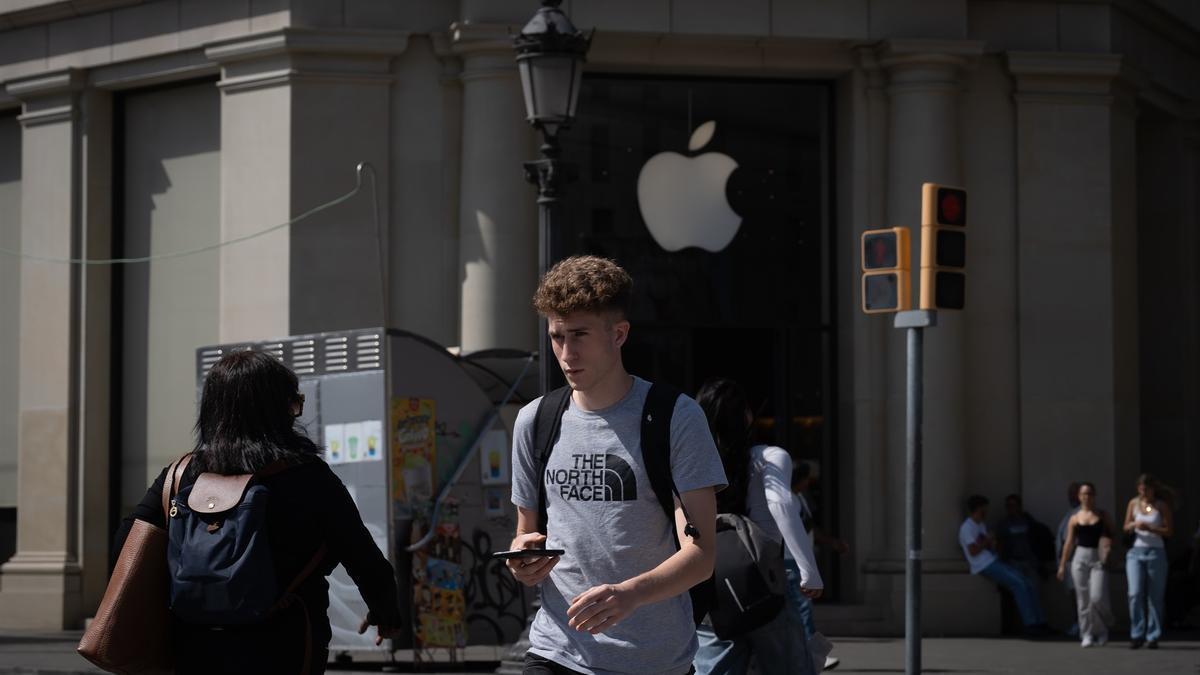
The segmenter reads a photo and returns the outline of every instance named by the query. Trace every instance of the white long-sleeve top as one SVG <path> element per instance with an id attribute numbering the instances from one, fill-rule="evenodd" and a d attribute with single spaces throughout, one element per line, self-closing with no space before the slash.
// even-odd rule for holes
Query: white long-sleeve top
<path id="1" fill-rule="evenodd" d="M 791 458 L 787 451 L 779 447 L 761 445 L 752 447 L 747 494 L 747 517 L 777 540 L 781 538 L 800 569 L 802 587 L 809 589 L 823 589 L 823 582 L 816 564 L 811 539 L 802 522 L 800 504 L 791 490 L 792 464 Z"/>

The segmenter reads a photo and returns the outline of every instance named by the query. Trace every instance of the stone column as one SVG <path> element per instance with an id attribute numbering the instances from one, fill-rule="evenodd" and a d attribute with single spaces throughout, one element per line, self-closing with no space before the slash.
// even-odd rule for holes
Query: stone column
<path id="1" fill-rule="evenodd" d="M 922 40 L 890 40 L 877 51 L 878 64 L 887 75 L 888 116 L 887 133 L 886 222 L 872 226 L 906 226 L 912 229 L 913 306 L 919 298 L 921 184 L 927 182 L 963 185 L 959 131 L 963 75 L 983 50 L 978 42 Z M 938 618 L 956 615 L 948 607 L 961 601 L 961 594 L 987 590 L 964 579 L 966 570 L 957 542 L 957 531 L 963 515 L 967 458 L 964 397 L 966 392 L 963 324 L 957 312 L 940 312 L 938 327 L 925 331 L 923 486 L 923 599 L 928 632 L 994 631 L 986 612 L 976 621 L 936 623 Z M 905 546 L 905 388 L 905 332 L 893 329 L 888 339 L 887 414 L 886 557 L 867 566 L 869 571 L 889 577 L 867 585 L 885 592 L 893 619 L 902 625 Z"/>
<path id="2" fill-rule="evenodd" d="M 1101 508 L 1120 514 L 1139 467 L 1139 437 L 1136 164 L 1134 91 L 1125 76 L 1119 54 L 1009 53 L 1008 66 L 1016 81 L 1018 193 L 1018 252 L 1022 489 L 1034 511 L 1055 512 L 1062 510 L 1064 488 L 1070 479 L 1096 482 Z"/>
<path id="3" fill-rule="evenodd" d="M 466 352 L 495 347 L 537 349 L 537 323 L 530 300 L 536 287 L 538 258 L 536 199 L 535 190 L 525 182 L 522 161 L 534 158 L 536 151 L 531 131 L 524 118 L 523 96 L 508 27 L 461 24 L 452 27 L 454 51 L 462 56 L 463 108 L 462 170 L 460 196 L 460 272 L 462 280 L 461 345 Z"/>
<path id="4" fill-rule="evenodd" d="M 274 233 L 221 249 L 221 340 L 265 339 L 290 334 L 382 325 L 387 323 L 387 258 L 391 59 L 407 47 L 406 31 L 287 29 L 219 43 L 207 47 L 206 56 L 222 65 L 221 159 L 222 175 L 222 237 L 226 240 L 256 232 L 296 217 L 355 188 L 357 163 L 366 161 L 374 168 L 376 193 L 370 175 L 364 172 L 362 190 L 346 202 Z M 378 199 L 378 232 L 373 200 Z"/>
<path id="5" fill-rule="evenodd" d="M 78 362 L 79 301 L 73 292 L 80 278 L 77 266 L 24 259 L 21 263 L 19 419 L 17 539 L 16 554 L 0 568 L 0 628 L 56 630 L 77 627 L 82 609 L 79 552 L 79 474 L 80 470 Z M 6 92 L 22 101 L 22 172 L 21 247 L 27 254 L 55 258 L 77 257 L 81 248 L 80 225 L 81 199 L 79 90 L 82 82 L 78 71 L 70 69 L 9 82 Z"/>

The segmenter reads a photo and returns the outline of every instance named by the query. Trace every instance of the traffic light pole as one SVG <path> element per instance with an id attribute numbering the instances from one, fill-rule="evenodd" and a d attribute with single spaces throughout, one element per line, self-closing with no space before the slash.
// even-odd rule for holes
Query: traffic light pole
<path id="1" fill-rule="evenodd" d="M 937 312 L 933 310 L 899 311 L 895 316 L 894 327 L 907 329 L 906 475 L 907 481 L 906 514 L 906 675 L 919 675 L 921 671 L 921 571 L 922 545 L 921 539 L 923 382 L 923 330 L 936 325 Z"/>

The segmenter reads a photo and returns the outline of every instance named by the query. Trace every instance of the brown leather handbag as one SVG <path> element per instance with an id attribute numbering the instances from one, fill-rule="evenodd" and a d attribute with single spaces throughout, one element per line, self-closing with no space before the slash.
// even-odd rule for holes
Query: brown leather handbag
<path id="1" fill-rule="evenodd" d="M 169 602 L 169 572 L 167 562 L 167 531 L 144 521 L 135 519 L 121 552 L 98 610 L 77 648 L 79 654 L 105 671 L 123 674 L 139 674 L 172 673 L 174 669 Z M 162 505 L 165 522 L 169 522 L 168 510 L 170 500 L 177 490 L 179 479 L 191 458 L 190 454 L 174 462 L 167 472 L 162 492 Z"/>

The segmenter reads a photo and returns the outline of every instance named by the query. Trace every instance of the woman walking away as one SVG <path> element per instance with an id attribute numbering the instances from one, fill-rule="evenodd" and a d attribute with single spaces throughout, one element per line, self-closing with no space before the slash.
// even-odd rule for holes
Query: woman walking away
<path id="1" fill-rule="evenodd" d="M 716 379 L 704 384 L 695 398 L 705 413 L 722 459 L 729 486 L 718 494 L 718 512 L 743 515 L 777 541 L 781 538 L 800 566 L 802 591 L 810 597 L 819 597 L 823 584 L 814 561 L 811 543 L 800 518 L 800 509 L 791 490 L 792 464 L 790 455 L 781 448 L 749 444 L 753 416 L 743 389 L 732 380 Z M 756 658 L 760 674 L 814 675 L 814 666 L 802 628 L 785 608 L 767 624 L 731 640 L 719 639 L 709 625 L 698 626 L 699 650 L 694 660 L 697 675 L 733 675 L 747 672 L 752 654 Z"/>
<path id="2" fill-rule="evenodd" d="M 1080 507 L 1068 522 L 1067 540 L 1063 549 L 1057 576 L 1060 581 L 1065 578 L 1069 558 L 1070 571 L 1076 591 L 1076 600 L 1082 648 L 1105 644 L 1108 639 L 1108 626 L 1113 623 L 1104 566 L 1111 549 L 1113 528 L 1109 517 L 1102 511 L 1095 508 L 1096 489 L 1092 483 L 1082 482 L 1078 492 Z"/>
<path id="3" fill-rule="evenodd" d="M 1124 532 L 1133 534 L 1134 542 L 1126 556 L 1126 569 L 1131 622 L 1131 649 L 1139 649 L 1144 643 L 1147 648 L 1156 649 L 1163 630 L 1168 566 L 1164 538 L 1173 534 L 1173 519 L 1170 505 L 1162 498 L 1167 493 L 1151 475 L 1145 473 L 1136 481 L 1137 495 L 1128 502 L 1124 523 Z"/>
<path id="4" fill-rule="evenodd" d="M 122 521 L 113 550 L 120 552 L 135 518 L 168 529 L 174 657 L 178 674 L 324 673 L 330 636 L 328 584 L 324 579 L 340 562 L 355 582 L 370 611 L 359 632 L 371 624 L 378 625 L 377 645 L 384 637 L 398 637 L 400 616 L 394 572 L 367 530 L 347 490 L 322 459 L 318 448 L 295 424 L 305 404 L 295 375 L 272 356 L 256 351 L 234 351 L 214 364 L 203 386 L 194 451 L 157 477 L 131 516 Z"/>

